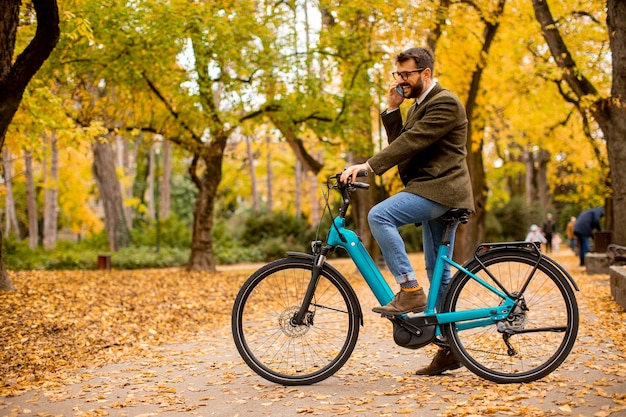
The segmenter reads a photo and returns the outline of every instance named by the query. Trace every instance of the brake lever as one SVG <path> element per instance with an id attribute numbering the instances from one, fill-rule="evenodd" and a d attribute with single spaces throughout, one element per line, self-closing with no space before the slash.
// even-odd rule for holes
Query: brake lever
<path id="1" fill-rule="evenodd" d="M 347 183 L 343 183 L 340 178 L 342 173 L 337 173 L 339 174 L 334 175 L 329 178 L 329 182 L 331 179 L 335 180 L 335 185 L 334 183 L 333 188 L 341 188 L 340 184 L 343 184 L 344 187 L 348 187 L 350 189 L 354 189 L 359 188 L 364 189 L 368 189 L 370 185 L 368 183 L 360 182 L 350 182 L 349 179 Z M 357 177 L 368 177 L 370 171 L 366 170 L 361 170 L 357 173 Z"/>

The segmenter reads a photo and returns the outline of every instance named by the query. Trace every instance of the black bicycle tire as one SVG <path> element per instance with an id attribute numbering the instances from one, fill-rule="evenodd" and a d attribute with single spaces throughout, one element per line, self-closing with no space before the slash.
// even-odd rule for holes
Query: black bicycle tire
<path id="1" fill-rule="evenodd" d="M 552 280 L 560 292 L 567 310 L 567 329 L 559 347 L 555 350 L 553 355 L 539 366 L 524 372 L 514 373 L 499 372 L 483 365 L 473 358 L 460 340 L 455 323 L 443 325 L 442 329 L 452 351 L 457 357 L 470 371 L 483 378 L 499 384 L 512 383 L 527 383 L 543 378 L 560 366 L 570 353 L 575 343 L 579 325 L 579 313 L 576 298 L 570 282 L 560 269 L 555 267 L 551 262 L 542 259 L 538 266 L 539 270 Z M 481 263 L 488 267 L 492 267 L 497 264 L 507 262 L 520 262 L 532 267 L 537 261 L 537 255 L 524 250 L 505 249 L 486 253 L 480 257 Z M 472 280 L 468 275 L 459 271 L 448 287 L 441 311 L 454 311 L 459 295 L 466 284 Z M 477 275 L 483 267 L 475 259 L 466 264 L 465 268 Z"/>
<path id="2" fill-rule="evenodd" d="M 343 277 L 335 270 L 325 266 L 321 272 L 321 277 L 325 278 L 336 288 L 346 304 L 346 309 L 348 316 L 348 331 L 343 345 L 336 356 L 325 366 L 317 371 L 306 374 L 296 375 L 288 375 L 277 371 L 268 366 L 257 357 L 248 345 L 246 338 L 246 332 L 243 326 L 243 316 L 247 301 L 252 291 L 264 280 L 276 272 L 294 269 L 310 271 L 313 266 L 312 259 L 298 258 L 282 258 L 266 265 L 251 275 L 241 288 L 233 304 L 232 317 L 232 332 L 235 345 L 243 360 L 255 373 L 269 381 L 287 386 L 300 385 L 310 385 L 326 379 L 336 373 L 349 359 L 356 345 L 359 333 L 359 328 L 361 321 L 359 303 L 353 289 Z"/>

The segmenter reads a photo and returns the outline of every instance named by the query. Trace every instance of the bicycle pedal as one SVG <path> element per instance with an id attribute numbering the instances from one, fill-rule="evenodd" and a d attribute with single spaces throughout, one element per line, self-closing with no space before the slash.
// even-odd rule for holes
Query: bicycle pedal
<path id="1" fill-rule="evenodd" d="M 391 313 L 384 313 L 382 312 L 378 314 L 380 314 L 382 318 L 386 318 L 391 320 L 396 319 L 402 317 L 414 318 L 417 317 L 425 317 L 426 313 L 423 311 L 418 313 L 410 312 L 397 314 Z"/>
<path id="2" fill-rule="evenodd" d="M 426 316 L 426 312 L 424 311 L 416 313 L 412 312 L 407 313 L 406 315 L 411 318 L 416 317 L 422 317 Z"/>

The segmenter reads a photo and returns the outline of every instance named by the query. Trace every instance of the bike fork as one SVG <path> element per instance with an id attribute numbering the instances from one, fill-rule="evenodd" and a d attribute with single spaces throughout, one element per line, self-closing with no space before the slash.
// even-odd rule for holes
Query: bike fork
<path id="1" fill-rule="evenodd" d="M 311 324 L 312 318 L 308 314 L 309 307 L 312 301 L 326 258 L 329 248 L 324 246 L 319 253 L 315 256 L 310 280 L 303 300 L 299 310 L 292 319 L 292 325 L 306 325 Z"/>

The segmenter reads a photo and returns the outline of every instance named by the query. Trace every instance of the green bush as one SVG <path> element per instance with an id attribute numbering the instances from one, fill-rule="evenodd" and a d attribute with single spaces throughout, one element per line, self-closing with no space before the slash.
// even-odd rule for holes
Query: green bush
<path id="1" fill-rule="evenodd" d="M 160 247 L 158 253 L 154 247 L 131 247 L 122 249 L 115 253 L 111 254 L 111 260 L 112 268 L 117 269 L 136 269 L 153 268 L 176 267 L 182 267 L 187 266 L 191 250 L 187 249 L 168 247 Z"/>
<path id="2" fill-rule="evenodd" d="M 308 229 L 308 225 L 304 219 L 295 217 L 283 212 L 251 215 L 245 220 L 245 228 L 242 235 L 243 242 L 247 245 L 253 245 L 261 243 L 270 238 L 283 237 L 286 239 L 297 237 L 304 237 Z"/>
<path id="3" fill-rule="evenodd" d="M 216 245 L 214 248 L 214 255 L 217 263 L 219 264 L 226 265 L 238 263 L 255 262 L 262 262 L 265 258 L 260 247 L 250 247 L 246 248 L 237 246 L 227 247 Z"/>
<path id="4" fill-rule="evenodd" d="M 258 248 L 263 257 L 255 261 L 268 261 L 284 257 L 287 251 L 291 251 L 308 252 L 314 231 L 309 228 L 307 223 L 304 219 L 295 217 L 283 212 L 276 213 L 262 214 L 261 215 L 252 213 L 246 219 L 244 223 L 244 229 L 241 235 L 241 239 L 239 243 L 243 246 L 250 248 Z"/>
<path id="5" fill-rule="evenodd" d="M 128 269 L 174 267 L 183 267 L 187 265 L 190 253 L 191 231 L 185 223 L 174 218 L 160 222 L 160 243 L 159 252 L 156 251 L 156 228 L 154 222 L 139 223 L 131 232 L 132 246 L 109 254 L 107 236 L 104 232 L 85 239 L 77 243 L 66 241 L 59 241 L 54 250 L 47 251 L 42 248 L 31 250 L 26 241 L 21 241 L 10 238 L 4 240 L 4 257 L 7 270 L 50 270 L 97 269 L 99 255 L 110 254 L 113 269 Z M 218 264 L 229 264 L 245 262 L 264 262 L 283 257 L 289 251 L 310 252 L 310 241 L 316 238 L 316 229 L 310 229 L 304 219 L 291 216 L 285 213 L 261 214 L 251 212 L 241 215 L 215 219 L 213 230 L 213 254 Z M 318 238 L 324 240 L 330 221 L 325 219 Z"/>
<path id="6" fill-rule="evenodd" d="M 513 196 L 508 202 L 498 207 L 494 207 L 487 215 L 487 220 L 486 241 L 490 242 L 507 241 L 520 241 L 524 239 L 527 233 L 531 220 L 537 217 L 534 213 L 535 209 L 529 207 L 521 196 Z"/>
<path id="7" fill-rule="evenodd" d="M 158 232 L 155 221 L 143 222 L 130 231 L 132 246 L 141 247 L 156 247 L 157 243 L 157 231 L 158 233 L 158 238 L 161 247 L 182 248 L 190 248 L 192 233 L 191 229 L 186 223 L 181 221 L 174 217 L 159 221 L 159 227 Z"/>
<path id="8" fill-rule="evenodd" d="M 108 249 L 108 240 L 107 233 L 103 231 L 97 234 L 94 234 L 86 238 L 82 239 L 77 243 L 70 241 L 58 241 L 54 249 L 64 250 L 62 249 L 75 250 L 91 250 L 102 251 Z"/>
<path id="9" fill-rule="evenodd" d="M 5 267 L 10 270 L 49 270 L 72 269 L 93 269 L 96 265 L 98 251 L 94 250 L 85 250 L 80 245 L 69 242 L 59 242 L 58 247 L 51 251 L 46 251 L 41 248 L 31 250 L 25 240 L 20 242 L 10 239 L 5 239 L 3 242 L 3 254 Z"/>

